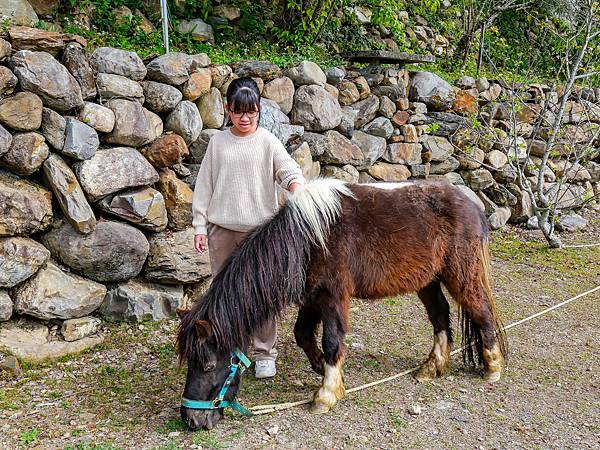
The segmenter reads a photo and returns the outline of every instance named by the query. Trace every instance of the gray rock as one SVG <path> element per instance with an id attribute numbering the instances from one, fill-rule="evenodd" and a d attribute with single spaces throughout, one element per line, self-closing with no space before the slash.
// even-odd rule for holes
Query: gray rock
<path id="1" fill-rule="evenodd" d="M 164 113 L 171 111 L 181 102 L 183 95 L 181 91 L 175 87 L 170 85 L 153 81 L 144 81 L 140 83 L 143 89 L 145 98 L 144 106 L 157 114 Z"/>
<path id="2" fill-rule="evenodd" d="M 52 217 L 51 193 L 37 184 L 22 179 L 5 171 L 0 170 L 0 236 L 9 236 L 23 234 L 31 234 L 45 230 L 51 223 Z"/>
<path id="3" fill-rule="evenodd" d="M 361 128 L 376 117 L 379 107 L 379 99 L 376 95 L 371 95 L 365 99 L 355 103 L 352 106 L 353 109 L 358 110 L 357 117 L 353 126 L 358 129 Z"/>
<path id="4" fill-rule="evenodd" d="M 382 137 L 374 136 L 361 131 L 355 131 L 352 136 L 351 142 L 360 148 L 364 157 L 364 161 L 361 167 L 365 168 L 371 165 L 383 155 L 386 149 L 386 139 Z"/>
<path id="5" fill-rule="evenodd" d="M 11 55 L 12 51 L 12 49 L 11 44 L 7 41 L 1 38 L 0 43 L 0 60 L 4 60 Z"/>
<path id="6" fill-rule="evenodd" d="M 77 81 L 81 89 L 83 99 L 93 99 L 97 93 L 94 75 L 92 68 L 86 56 L 84 49 L 78 43 L 70 42 L 65 47 L 62 54 L 62 63 L 69 71 Z"/>
<path id="7" fill-rule="evenodd" d="M 183 34 L 190 33 L 194 39 L 201 42 L 205 42 L 214 43 L 214 34 L 211 25 L 207 24 L 203 20 L 199 19 L 187 20 L 180 20 L 177 27 L 177 31 Z"/>
<path id="8" fill-rule="evenodd" d="M 171 52 L 160 56 L 151 61 L 147 66 L 147 74 L 148 78 L 154 81 L 165 83 L 171 85 L 178 86 L 189 80 L 189 73 L 192 60 L 190 56 L 183 53 Z"/>
<path id="9" fill-rule="evenodd" d="M 149 283 L 144 283 L 134 280 L 110 286 L 102 306 L 100 310 L 103 316 L 112 321 L 120 321 L 127 320 L 132 321 L 155 320 L 162 320 L 174 317 L 177 308 L 183 305 L 183 286 L 171 286 Z"/>
<path id="10" fill-rule="evenodd" d="M 492 186 L 495 182 L 491 173 L 485 169 L 481 168 L 471 171 L 466 171 L 461 174 L 466 183 L 475 191 L 478 191 L 486 189 Z"/>
<path id="11" fill-rule="evenodd" d="M 483 203 L 476 193 L 472 191 L 469 187 L 465 186 L 466 185 L 455 184 L 456 189 L 460 190 L 461 192 L 467 196 L 470 200 L 474 202 L 481 211 L 485 211 L 485 207 Z"/>
<path id="12" fill-rule="evenodd" d="M 3 22 L 7 21 L 11 24 L 19 26 L 33 27 L 39 21 L 37 14 L 27 0 L 4 0 L 0 5 L 0 18 Z"/>
<path id="13" fill-rule="evenodd" d="M 129 190 L 117 194 L 113 196 L 108 196 L 103 199 L 96 205 L 101 209 L 125 220 L 148 230 L 157 232 L 165 229 L 168 223 L 167 212 L 164 198 L 161 193 L 154 189 L 149 187 Z"/>
<path id="14" fill-rule="evenodd" d="M 427 114 L 428 111 L 427 106 L 425 103 L 417 102 L 410 102 L 409 105 L 410 109 L 413 110 L 414 114 Z"/>
<path id="15" fill-rule="evenodd" d="M 573 232 L 578 231 L 584 229 L 588 226 L 588 221 L 584 218 L 578 214 L 572 213 L 572 214 L 561 216 L 556 224 L 556 229 L 561 232 Z"/>
<path id="16" fill-rule="evenodd" d="M 194 283 L 202 280 L 210 275 L 210 264 L 208 252 L 199 253 L 189 244 L 193 241 L 194 229 L 190 228 L 184 231 L 156 233 L 149 238 L 150 250 L 144 269 L 144 277 L 153 282 L 168 284 Z"/>
<path id="17" fill-rule="evenodd" d="M 317 144 L 323 146 L 323 150 L 320 157 L 320 162 L 327 164 L 347 165 L 348 164 L 360 166 L 364 163 L 364 155 L 360 148 L 335 130 L 331 130 L 324 133 L 324 139 Z"/>
<path id="18" fill-rule="evenodd" d="M 93 158 L 74 164 L 73 168 L 83 189 L 93 202 L 105 196 L 127 188 L 136 187 L 152 184 L 158 181 L 158 174 L 154 168 L 137 150 L 127 147 L 118 147 L 107 149 L 101 149 L 97 151 Z M 105 169 L 110 166 L 110 170 Z"/>
<path id="19" fill-rule="evenodd" d="M 513 184 L 509 184 L 504 186 L 516 197 L 517 201 L 515 205 L 511 205 L 511 217 L 510 221 L 513 223 L 522 223 L 527 222 L 529 218 L 533 216 L 533 208 L 532 203 L 530 197 L 527 192 L 521 191 L 520 188 Z"/>
<path id="20" fill-rule="evenodd" d="M 536 216 L 533 216 L 529 218 L 526 224 L 527 229 L 539 229 L 539 225 L 538 220 Z"/>
<path id="21" fill-rule="evenodd" d="M 144 103 L 144 94 L 141 84 L 123 76 L 114 74 L 98 73 L 96 80 L 96 84 L 99 97 L 101 101 L 105 101 L 118 98 L 132 100 L 136 101 L 142 104 Z"/>
<path id="22" fill-rule="evenodd" d="M 39 268 L 45 264 L 50 256 L 50 252 L 42 245 L 32 239 L 21 237 L 11 237 L 7 238 L 0 238 L 0 288 L 11 288 L 31 277 Z"/>
<path id="23" fill-rule="evenodd" d="M 307 85 L 317 85 L 323 87 L 327 82 L 327 78 L 324 72 L 318 65 L 311 61 L 304 61 L 296 66 L 287 70 L 285 74 L 293 81 L 296 86 Z"/>
<path id="24" fill-rule="evenodd" d="M 591 175 L 587 169 L 582 165 L 576 162 L 575 162 L 561 160 L 556 162 L 556 173 L 557 177 L 561 178 L 566 181 L 573 182 L 583 182 L 591 180 Z M 13 146 L 14 144 L 14 136 L 13 138 Z"/>
<path id="25" fill-rule="evenodd" d="M 502 184 L 510 183 L 514 183 L 517 178 L 517 174 L 516 169 L 507 164 L 498 170 L 493 173 L 494 179 L 499 183 L 504 183 Z"/>
<path id="26" fill-rule="evenodd" d="M 360 100 L 360 93 L 355 83 L 349 80 L 343 80 L 337 85 L 338 89 L 338 100 L 340 104 L 345 106 L 350 105 Z"/>
<path id="27" fill-rule="evenodd" d="M 591 178 L 590 182 L 595 183 L 600 182 L 600 163 L 597 163 L 593 161 L 588 161 L 586 165 L 586 167 L 589 173 Z M 2 153 L 0 149 L 0 154 Z"/>
<path id="28" fill-rule="evenodd" d="M 294 85 L 291 79 L 287 77 L 279 77 L 265 84 L 262 95 L 264 98 L 272 100 L 276 102 L 281 110 L 285 114 L 289 114 L 292 108 L 295 90 Z"/>
<path id="29" fill-rule="evenodd" d="M 488 81 L 485 77 L 480 77 L 482 78 L 478 78 L 475 83 L 476 85 L 476 87 L 479 92 L 486 91 L 488 88 L 489 90 L 490 85 Z"/>
<path id="30" fill-rule="evenodd" d="M 472 148 L 470 149 L 461 151 L 455 155 L 460 164 L 459 168 L 462 170 L 472 170 L 479 169 L 482 165 L 485 158 L 485 154 L 484 151 L 478 148 Z"/>
<path id="31" fill-rule="evenodd" d="M 42 120 L 42 110 L 43 106 L 40 97 L 30 92 L 20 92 L 12 96 L 0 100 L 0 122 L 4 125 L 14 130 L 21 131 L 31 131 L 36 130 L 40 127 Z"/>
<path id="32" fill-rule="evenodd" d="M 64 215 L 69 222 L 78 232 L 86 234 L 91 232 L 95 228 L 96 220 L 92 209 L 87 201 L 79 183 L 75 175 L 70 168 L 61 157 L 56 154 L 51 154 L 46 160 L 43 165 L 43 170 L 46 181 L 54 193 Z"/>
<path id="33" fill-rule="evenodd" d="M 455 86 L 459 87 L 461 89 L 470 89 L 476 86 L 476 80 L 472 77 L 465 75 L 463 75 L 454 82 Z"/>
<path id="34" fill-rule="evenodd" d="M 101 305 L 107 290 L 103 285 L 63 271 L 50 261 L 33 276 L 16 288 L 13 296 L 15 311 L 20 314 L 27 314 L 42 319 L 51 319 L 55 318 L 66 319 L 84 316 L 94 311 Z"/>
<path id="35" fill-rule="evenodd" d="M 100 132 L 107 133 L 111 132 L 114 128 L 115 122 L 115 115 L 112 110 L 104 106 L 95 103 L 85 102 L 83 107 L 80 111 L 78 115 L 79 120 L 85 124 Z"/>
<path id="36" fill-rule="evenodd" d="M 300 86 L 296 91 L 294 98 L 294 108 L 292 109 L 290 118 L 292 123 L 302 125 L 306 130 L 313 131 L 324 131 L 333 129 L 339 125 L 341 121 L 341 108 L 338 102 L 322 87 L 315 85 L 308 85 L 306 86 Z"/>
<path id="37" fill-rule="evenodd" d="M 404 181 L 411 177 L 411 172 L 405 165 L 399 164 L 391 164 L 383 162 L 377 162 L 367 169 L 367 173 L 372 177 L 377 180 L 392 182 Z"/>
<path id="38" fill-rule="evenodd" d="M 22 50 L 13 55 L 10 61 L 11 68 L 19 80 L 22 89 L 33 92 L 41 97 L 44 105 L 62 112 L 77 108 L 83 105 L 82 93 L 78 83 L 68 70 L 48 53 L 44 52 L 34 52 L 27 50 Z"/>
<path id="39" fill-rule="evenodd" d="M 508 205 L 513 206 L 517 204 L 517 199 L 507 188 L 500 184 L 495 183 L 489 187 L 484 190 L 486 195 L 495 203 L 499 205 Z"/>
<path id="40" fill-rule="evenodd" d="M 443 175 L 452 172 L 458 168 L 460 164 L 458 160 L 451 156 L 445 160 L 441 162 L 437 163 L 432 163 L 430 169 L 430 174 L 436 174 Z"/>
<path id="41" fill-rule="evenodd" d="M 494 169 L 496 170 L 500 169 L 506 165 L 508 161 L 507 155 L 500 151 L 496 150 L 492 150 L 485 155 L 485 162 Z"/>
<path id="42" fill-rule="evenodd" d="M 357 116 L 358 118 L 359 111 L 354 109 L 350 107 L 342 107 L 341 118 L 340 124 L 334 129 L 347 137 L 352 137 L 355 127 L 355 123 Z"/>
<path id="43" fill-rule="evenodd" d="M 9 151 L 10 147 L 12 143 L 12 135 L 5 129 L 0 124 L 0 157 Z"/>
<path id="44" fill-rule="evenodd" d="M 58 358 L 63 356 L 81 352 L 103 342 L 104 340 L 103 336 L 88 337 L 72 342 L 50 340 L 48 327 L 36 321 L 24 320 L 10 321 L 0 325 L 0 350 L 10 353 L 25 361 L 37 363 L 49 359 Z"/>
<path id="45" fill-rule="evenodd" d="M 169 114 L 165 121 L 165 130 L 172 131 L 182 137 L 185 141 L 187 145 L 189 145 L 198 139 L 202 130 L 203 124 L 202 118 L 197 107 L 193 102 L 187 101 L 181 101 L 177 107 Z"/>
<path id="46" fill-rule="evenodd" d="M 431 162 L 442 162 L 446 160 L 450 156 L 454 153 L 454 148 L 452 144 L 445 138 L 440 136 L 436 136 L 426 135 L 421 140 L 424 149 L 432 153 Z"/>
<path id="47" fill-rule="evenodd" d="M 410 169 L 412 178 L 427 178 L 429 174 L 430 167 L 430 163 L 425 163 L 423 164 L 415 164 L 410 166 Z"/>
<path id="48" fill-rule="evenodd" d="M 206 129 L 201 132 L 199 138 L 195 141 L 189 146 L 189 152 L 190 154 L 188 159 L 191 164 L 200 164 L 202 161 L 206 152 L 210 139 L 216 134 L 220 133 L 220 130 L 212 129 Z"/>
<path id="49" fill-rule="evenodd" d="M 48 156 L 49 150 L 42 135 L 34 132 L 18 133 L 13 136 L 11 145 L 9 149 L 0 159 L 0 165 L 21 176 L 27 176 L 36 172 Z"/>
<path id="50" fill-rule="evenodd" d="M 56 112 L 49 108 L 43 108 L 42 115 L 42 131 L 47 141 L 54 149 L 61 150 L 64 146 L 66 126 L 66 119 Z"/>
<path id="51" fill-rule="evenodd" d="M 191 71 L 198 70 L 196 69 L 204 68 L 208 67 L 211 63 L 211 61 L 209 57 L 206 53 L 199 53 L 201 54 L 189 55 L 192 60 L 192 62 L 190 68 Z"/>
<path id="52" fill-rule="evenodd" d="M 387 139 L 392 136 L 394 128 L 391 122 L 388 118 L 379 116 L 372 121 L 367 124 L 363 127 L 363 131 L 369 134 Z"/>
<path id="53" fill-rule="evenodd" d="M 382 96 L 380 99 L 379 111 L 385 118 L 391 119 L 396 111 L 397 110 L 396 105 L 390 98 L 386 96 Z"/>
<path id="54" fill-rule="evenodd" d="M 87 277 L 99 282 L 112 282 L 125 280 L 135 277 L 140 273 L 149 249 L 148 243 L 142 232 L 131 226 L 120 222 L 99 221 L 94 231 L 86 235 L 80 234 L 68 224 L 64 224 L 59 228 L 51 231 L 42 237 L 44 244 L 59 261 Z"/>
<path id="55" fill-rule="evenodd" d="M 318 177 L 320 172 L 320 165 L 318 162 L 316 163 L 319 167 L 319 169 L 317 170 L 310 151 L 310 148 L 306 142 L 304 142 L 292 151 L 291 156 L 296 162 L 299 166 L 302 171 L 304 178 L 308 180 Z"/>
<path id="56" fill-rule="evenodd" d="M 163 130 L 163 125 L 160 117 L 148 110 L 142 107 L 139 103 L 121 99 L 115 99 L 108 102 L 106 106 L 110 108 L 115 114 L 115 125 L 112 131 L 103 137 L 104 141 L 112 144 L 130 146 L 136 147 L 148 144 L 162 134 Z"/>
<path id="57" fill-rule="evenodd" d="M 146 77 L 147 71 L 142 60 L 137 53 L 114 48 L 104 47 L 100 47 L 95 50 L 90 57 L 90 63 L 94 70 L 99 73 L 106 73 L 124 76 L 133 80 L 140 81 Z"/>
<path id="58" fill-rule="evenodd" d="M 70 342 L 76 341 L 97 333 L 101 323 L 100 319 L 92 317 L 80 317 L 82 318 L 69 319 L 64 321 L 61 327 L 61 333 L 65 341 Z"/>
<path id="59" fill-rule="evenodd" d="M 477 195 L 480 199 L 484 205 L 485 210 L 485 214 L 489 216 L 493 213 L 498 209 L 498 205 L 497 205 L 491 200 L 487 197 L 483 191 L 475 191 Z"/>
<path id="60" fill-rule="evenodd" d="M 359 180 L 359 173 L 357 169 L 352 165 L 347 164 L 341 167 L 330 165 L 326 165 L 322 167 L 321 172 L 322 177 L 337 179 L 351 183 L 357 183 Z"/>
<path id="61" fill-rule="evenodd" d="M 214 87 L 209 92 L 198 99 L 196 103 L 201 116 L 204 128 L 218 129 L 222 127 L 225 115 L 222 95 L 218 88 Z"/>
<path id="62" fill-rule="evenodd" d="M 11 299 L 7 292 L 3 290 L 0 290 L 0 322 L 9 320 L 12 315 L 13 311 L 13 304 Z"/>
<path id="63" fill-rule="evenodd" d="M 285 145 L 292 139 L 293 139 L 303 136 L 304 132 L 304 127 L 296 125 L 289 125 L 289 118 L 280 110 L 278 104 L 274 101 L 262 97 L 261 102 L 260 126 L 268 130 L 272 133 Z"/>
<path id="64" fill-rule="evenodd" d="M 239 61 L 232 64 L 232 68 L 238 77 L 253 77 L 268 81 L 281 77 L 281 69 L 276 65 L 268 61 L 246 60 Z"/>
<path id="65" fill-rule="evenodd" d="M 435 74 L 428 72 L 411 72 L 409 99 L 412 101 L 422 102 L 435 111 L 438 111 L 450 108 L 454 99 L 454 92 L 452 86 Z"/>
<path id="66" fill-rule="evenodd" d="M 407 95 L 405 83 L 400 79 L 396 85 L 390 86 L 378 86 L 374 87 L 372 91 L 375 96 L 381 97 L 385 96 L 389 98 L 393 101 L 397 101 L 402 98 L 406 98 Z"/>
<path id="67" fill-rule="evenodd" d="M 412 165 L 421 164 L 422 160 L 421 155 L 422 148 L 421 144 L 415 143 L 394 143 L 388 145 L 384 154 L 383 155 L 383 159 L 391 163 L 399 164 Z"/>
<path id="68" fill-rule="evenodd" d="M 95 154 L 99 146 L 99 140 L 98 135 L 95 129 L 76 119 L 68 117 L 66 120 L 65 141 L 61 153 L 67 156 L 80 160 L 87 160 L 92 158 Z"/>
<path id="69" fill-rule="evenodd" d="M 18 79 L 12 72 L 10 69 L 4 66 L 0 66 L 0 96 L 4 96 L 9 95 L 13 93 L 18 83 Z M 1 55 L 1 48 L 0 53 Z"/>
<path id="70" fill-rule="evenodd" d="M 178 179 L 174 171 L 167 168 L 162 168 L 159 173 L 160 178 L 156 188 L 160 191 L 164 198 L 168 216 L 169 225 L 171 229 L 178 230 L 182 230 L 192 226 L 192 210 L 193 192 L 185 182 Z"/>
<path id="71" fill-rule="evenodd" d="M 563 184 L 559 188 L 559 183 L 546 183 L 546 194 L 550 200 L 556 202 L 557 208 L 572 208 L 581 206 L 592 194 L 591 190 L 588 190 L 585 186 L 573 184 Z"/>
<path id="72" fill-rule="evenodd" d="M 325 71 L 326 76 L 327 80 L 327 83 L 334 85 L 336 85 L 343 80 L 346 74 L 346 72 L 344 68 L 337 67 L 333 67 Z"/>

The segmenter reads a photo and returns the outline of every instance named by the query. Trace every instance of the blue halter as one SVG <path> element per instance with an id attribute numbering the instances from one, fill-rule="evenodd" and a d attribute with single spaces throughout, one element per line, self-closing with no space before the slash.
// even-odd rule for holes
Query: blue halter
<path id="1" fill-rule="evenodd" d="M 239 370 L 240 378 L 243 373 L 251 364 L 250 360 L 238 348 L 231 352 L 230 371 L 221 388 L 216 398 L 211 401 L 204 401 L 192 400 L 182 396 L 182 406 L 190 409 L 209 410 L 229 407 L 237 411 L 246 416 L 253 416 L 252 412 L 242 405 L 236 400 L 229 401 L 224 398 L 235 376 Z M 233 363 L 236 356 L 238 359 L 238 363 Z"/>

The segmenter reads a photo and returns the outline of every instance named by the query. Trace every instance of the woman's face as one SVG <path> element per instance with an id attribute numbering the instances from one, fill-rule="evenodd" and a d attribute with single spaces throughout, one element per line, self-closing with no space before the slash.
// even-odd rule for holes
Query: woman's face
<path id="1" fill-rule="evenodd" d="M 257 128 L 259 120 L 259 108 L 249 111 L 240 111 L 227 105 L 227 109 L 231 120 L 235 129 L 238 133 L 242 135 L 249 134 L 253 133 Z"/>

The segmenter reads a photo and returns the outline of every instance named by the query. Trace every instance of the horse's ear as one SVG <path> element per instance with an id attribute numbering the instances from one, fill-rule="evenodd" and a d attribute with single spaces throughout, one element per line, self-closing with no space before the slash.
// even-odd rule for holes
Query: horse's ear
<path id="1" fill-rule="evenodd" d="M 176 308 L 176 313 L 179 319 L 182 320 L 190 310 L 189 309 L 179 308 L 180 307 Z"/>
<path id="2" fill-rule="evenodd" d="M 195 323 L 196 330 L 198 337 L 201 341 L 205 341 L 206 340 L 211 336 L 212 332 L 212 327 L 209 322 L 208 322 L 204 320 L 197 320 Z"/>

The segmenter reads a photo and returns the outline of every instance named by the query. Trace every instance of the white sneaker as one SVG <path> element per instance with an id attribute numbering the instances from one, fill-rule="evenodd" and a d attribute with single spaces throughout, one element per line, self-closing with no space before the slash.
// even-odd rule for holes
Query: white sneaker
<path id="1" fill-rule="evenodd" d="M 276 368 L 275 361 L 271 360 L 259 360 L 255 362 L 255 378 L 271 378 L 275 376 L 276 372 Z"/>

